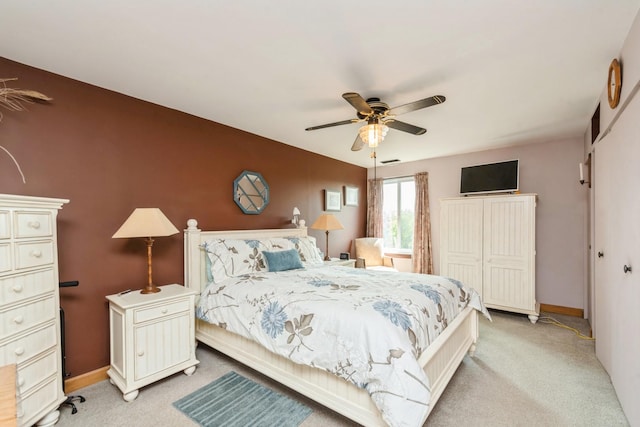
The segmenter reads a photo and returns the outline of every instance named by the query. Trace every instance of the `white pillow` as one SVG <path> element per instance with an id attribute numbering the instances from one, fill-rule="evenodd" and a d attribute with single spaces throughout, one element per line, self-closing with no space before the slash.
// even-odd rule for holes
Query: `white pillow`
<path id="1" fill-rule="evenodd" d="M 210 271 L 212 280 L 217 284 L 228 278 L 267 270 L 261 251 L 270 250 L 262 241 L 257 240 L 223 239 L 217 239 L 204 242 L 202 247 L 206 250 L 210 263 Z"/>
<path id="2" fill-rule="evenodd" d="M 297 249 L 303 264 L 308 265 L 319 265 L 323 264 L 323 259 L 320 251 L 316 244 L 316 239 L 311 236 L 304 236 L 306 237 L 294 238 L 287 238 L 291 241 L 294 248 Z"/>

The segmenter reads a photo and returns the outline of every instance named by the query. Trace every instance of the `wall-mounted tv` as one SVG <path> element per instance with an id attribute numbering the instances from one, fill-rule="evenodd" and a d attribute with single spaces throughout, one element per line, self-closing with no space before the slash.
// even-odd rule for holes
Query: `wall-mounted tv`
<path id="1" fill-rule="evenodd" d="M 488 193 L 507 192 L 515 192 L 519 190 L 519 160 L 511 160 L 501 162 L 486 164 L 464 167 L 461 170 L 460 194 Z"/>

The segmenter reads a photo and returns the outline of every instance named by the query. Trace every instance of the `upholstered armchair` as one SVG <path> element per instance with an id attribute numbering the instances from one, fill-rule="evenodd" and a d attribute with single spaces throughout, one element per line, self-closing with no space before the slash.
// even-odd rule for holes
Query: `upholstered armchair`
<path id="1" fill-rule="evenodd" d="M 382 238 L 358 238 L 354 240 L 356 263 L 356 268 L 364 268 L 374 270 L 398 271 L 394 268 L 393 258 L 384 255 L 384 242 Z"/>

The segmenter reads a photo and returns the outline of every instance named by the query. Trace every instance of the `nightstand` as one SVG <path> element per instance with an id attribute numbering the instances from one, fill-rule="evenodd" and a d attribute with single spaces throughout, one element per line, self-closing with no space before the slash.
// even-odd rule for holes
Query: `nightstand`
<path id="1" fill-rule="evenodd" d="M 333 258 L 329 261 L 324 261 L 324 265 L 327 266 L 343 266 L 355 268 L 356 259 L 351 259 L 345 260 L 337 258 Z"/>
<path id="2" fill-rule="evenodd" d="M 153 294 L 141 294 L 139 290 L 107 296 L 109 302 L 110 324 L 110 368 L 107 372 L 111 382 L 121 390 L 124 400 L 130 402 L 136 398 L 140 388 L 180 371 L 188 375 L 193 374 L 199 361 L 195 358 L 195 292 L 176 284 L 158 287 L 162 290 Z"/>

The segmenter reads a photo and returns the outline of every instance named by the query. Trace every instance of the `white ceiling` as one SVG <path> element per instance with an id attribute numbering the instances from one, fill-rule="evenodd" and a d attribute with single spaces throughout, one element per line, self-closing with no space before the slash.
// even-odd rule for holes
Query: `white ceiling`
<path id="1" fill-rule="evenodd" d="M 392 129 L 378 150 L 378 160 L 397 158 L 403 162 L 531 142 L 583 136 L 605 84 L 609 63 L 619 52 L 640 6 L 640 0 L 548 0 L 526 1 L 502 0 L 408 0 L 359 2 L 344 0 L 305 1 L 301 0 L 241 1 L 201 0 L 0 0 L 0 56 L 211 120 L 310 151 L 358 165 L 372 166 L 368 151 L 350 152 L 360 123 L 307 132 L 305 127 L 355 118 L 355 111 L 340 95 L 345 92 L 358 92 L 365 98 L 377 96 L 392 107 L 435 95 L 445 95 L 446 103 L 401 115 L 398 119 L 428 129 L 426 135 L 415 136 Z"/>

